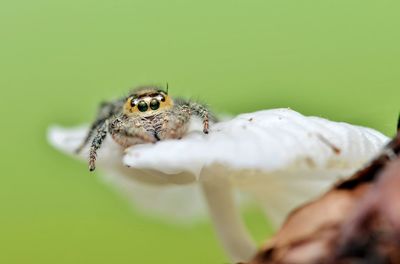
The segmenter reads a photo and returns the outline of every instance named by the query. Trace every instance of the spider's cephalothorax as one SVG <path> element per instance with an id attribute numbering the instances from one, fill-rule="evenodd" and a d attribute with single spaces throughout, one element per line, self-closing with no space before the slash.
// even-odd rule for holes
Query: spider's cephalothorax
<path id="1" fill-rule="evenodd" d="M 187 132 L 189 123 L 192 116 L 196 116 L 201 118 L 203 122 L 203 132 L 207 134 L 209 126 L 209 120 L 215 121 L 215 119 L 204 105 L 195 102 L 179 99 L 173 99 L 163 90 L 157 87 L 150 86 L 146 87 L 140 87 L 132 91 L 129 96 L 114 101 L 102 103 L 95 121 L 93 122 L 85 139 L 77 150 L 78 153 L 92 139 L 89 155 L 89 170 L 94 171 L 97 151 L 108 134 L 109 133 L 116 142 L 125 148 L 136 144 L 145 143 L 154 143 L 157 141 L 167 139 L 179 139 Z"/>

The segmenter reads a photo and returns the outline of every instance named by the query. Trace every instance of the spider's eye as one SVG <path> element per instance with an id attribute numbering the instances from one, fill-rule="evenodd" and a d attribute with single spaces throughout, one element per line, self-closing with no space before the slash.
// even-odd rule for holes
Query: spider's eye
<path id="1" fill-rule="evenodd" d="M 150 108 L 153 110 L 157 110 L 160 106 L 160 102 L 158 100 L 154 99 L 152 99 L 150 103 Z"/>
<path id="2" fill-rule="evenodd" d="M 138 105 L 138 110 L 142 112 L 146 112 L 148 110 L 148 106 L 145 101 L 144 102 L 143 100 L 139 102 Z"/>
<path id="3" fill-rule="evenodd" d="M 135 100 L 131 99 L 131 103 L 130 101 L 131 107 L 135 107 Z"/>

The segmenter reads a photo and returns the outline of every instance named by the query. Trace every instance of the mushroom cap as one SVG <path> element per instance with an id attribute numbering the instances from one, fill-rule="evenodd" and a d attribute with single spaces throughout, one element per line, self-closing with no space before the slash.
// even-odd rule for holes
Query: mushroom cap
<path id="1" fill-rule="evenodd" d="M 116 184 L 140 203 L 142 194 L 134 194 L 133 186 L 151 190 L 156 197 L 162 197 L 160 187 L 168 185 L 168 195 L 161 200 L 163 208 L 171 208 L 170 200 L 167 196 L 176 202 L 182 199 L 181 203 L 171 205 L 180 208 L 187 202 L 186 208 L 195 215 L 195 208 L 201 207 L 201 197 L 195 183 L 205 179 L 212 181 L 213 176 L 225 177 L 238 189 L 251 193 L 259 200 L 269 216 L 275 223 L 279 224 L 288 211 L 309 199 L 323 192 L 339 178 L 350 175 L 374 156 L 389 139 L 373 129 L 332 121 L 317 117 L 306 117 L 295 111 L 288 109 L 273 109 L 240 115 L 229 120 L 213 124 L 208 135 L 202 133 L 201 124 L 195 119 L 188 134 L 180 140 L 167 140 L 151 144 L 136 145 L 124 150 L 108 137 L 98 154 L 98 168 L 111 176 L 107 179 Z M 66 129 L 54 126 L 49 129 L 48 137 L 51 144 L 62 151 L 71 154 L 84 138 L 87 128 L 83 127 Z M 87 149 L 82 152 L 81 157 L 87 158 Z M 199 203 L 199 206 L 189 206 L 191 202 Z M 154 207 L 147 202 L 144 208 Z M 174 187 L 181 196 L 175 196 Z"/>

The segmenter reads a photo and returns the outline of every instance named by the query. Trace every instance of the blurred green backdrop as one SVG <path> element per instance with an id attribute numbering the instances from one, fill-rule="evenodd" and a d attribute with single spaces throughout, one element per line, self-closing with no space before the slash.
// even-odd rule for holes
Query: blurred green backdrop
<path id="1" fill-rule="evenodd" d="M 148 83 L 165 84 L 168 80 L 171 94 L 202 99 L 219 112 L 237 113 L 277 107 L 290 107 L 303 113 L 374 127 L 388 135 L 393 134 L 399 109 L 400 83 L 400 1 L 338 0 L 315 1 L 281 0 L 238 1 L 132 0 L 99 1 L 1 0 L 0 5 L 0 75 L 2 124 L 1 135 L 0 231 L 0 263 L 199 263 L 227 263 L 209 223 L 205 221 L 193 227 L 184 228 L 146 217 L 132 210 L 128 202 L 87 172 L 86 164 L 77 162 L 52 149 L 45 141 L 46 128 L 53 123 L 71 126 L 92 120 L 98 101 L 122 95 L 129 87 Z M 245 214 L 247 221 L 260 241 L 269 233 L 259 213 L 251 211 Z"/>

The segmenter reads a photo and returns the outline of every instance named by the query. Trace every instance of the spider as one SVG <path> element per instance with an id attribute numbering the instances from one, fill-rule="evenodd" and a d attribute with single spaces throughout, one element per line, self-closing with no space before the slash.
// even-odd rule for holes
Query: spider
<path id="1" fill-rule="evenodd" d="M 112 136 L 113 140 L 125 148 L 138 144 L 145 143 L 154 143 L 161 140 L 170 139 L 179 139 L 183 137 L 187 131 L 192 116 L 196 116 L 202 119 L 204 133 L 208 135 L 209 127 L 209 122 L 217 122 L 216 118 L 211 113 L 206 106 L 192 101 L 178 98 L 173 100 L 168 94 L 168 85 L 166 91 L 159 87 L 153 86 L 143 86 L 132 90 L 129 96 L 118 99 L 113 101 L 101 103 L 99 109 L 96 119 L 92 124 L 84 140 L 76 150 L 78 154 L 89 142 L 92 139 L 89 152 L 89 170 L 94 172 L 97 150 L 100 148 L 108 133 Z"/>

